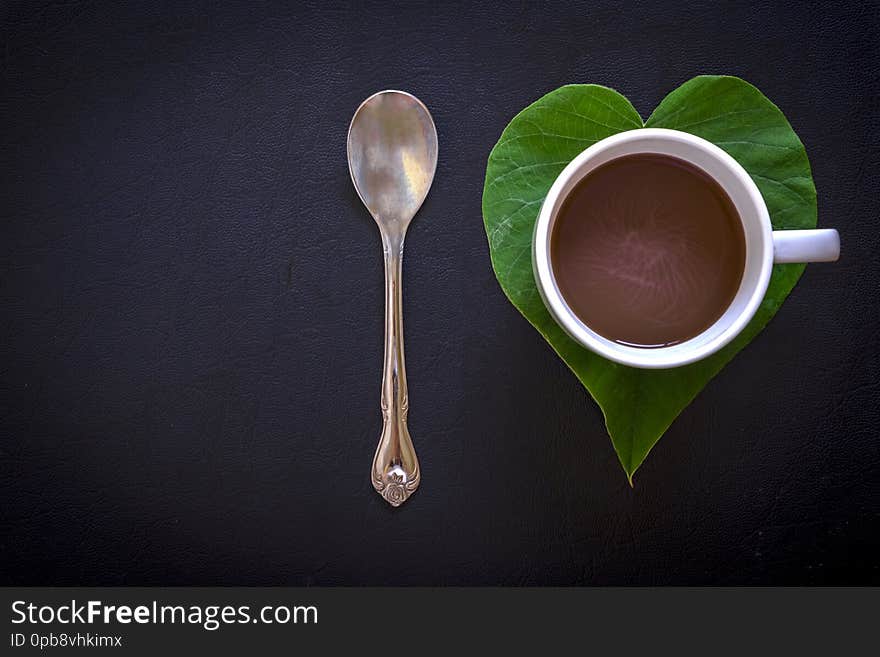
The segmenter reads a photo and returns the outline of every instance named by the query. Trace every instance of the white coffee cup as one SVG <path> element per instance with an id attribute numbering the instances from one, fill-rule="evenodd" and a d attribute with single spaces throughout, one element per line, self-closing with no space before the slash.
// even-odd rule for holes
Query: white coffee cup
<path id="1" fill-rule="evenodd" d="M 549 190 L 536 221 L 532 257 L 535 280 L 545 304 L 553 317 L 573 339 L 607 359 L 636 368 L 673 368 L 694 362 L 715 353 L 736 337 L 753 317 L 765 295 L 774 263 L 802 263 L 838 260 L 840 248 L 838 232 L 832 229 L 773 231 L 764 199 L 751 177 L 736 160 L 719 147 L 699 137 L 677 130 L 644 128 L 617 134 L 604 139 L 583 151 L 563 169 Z M 684 160 L 704 171 L 723 188 L 733 203 L 742 222 L 746 246 L 745 268 L 739 288 L 733 300 L 718 320 L 699 335 L 672 346 L 648 349 L 619 344 L 596 333 L 572 311 L 558 288 L 551 265 L 550 238 L 558 212 L 568 194 L 590 171 L 613 159 L 637 153 L 665 154 Z"/>

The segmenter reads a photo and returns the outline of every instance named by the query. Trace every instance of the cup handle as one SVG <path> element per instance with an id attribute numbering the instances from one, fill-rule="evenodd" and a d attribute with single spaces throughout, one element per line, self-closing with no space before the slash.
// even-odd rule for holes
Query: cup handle
<path id="1" fill-rule="evenodd" d="M 809 230 L 789 230 L 773 231 L 774 264 L 789 263 L 829 262 L 838 261 L 840 253 L 840 240 L 838 231 L 834 229 L 813 229 Z"/>

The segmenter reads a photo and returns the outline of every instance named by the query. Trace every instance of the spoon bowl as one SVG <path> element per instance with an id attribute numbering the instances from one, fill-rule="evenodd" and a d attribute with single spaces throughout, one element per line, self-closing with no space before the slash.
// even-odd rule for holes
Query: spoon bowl
<path id="1" fill-rule="evenodd" d="M 405 228 L 421 206 L 432 183 L 436 168 L 438 148 L 437 133 L 431 115 L 423 103 L 410 94 L 399 91 L 382 91 L 369 97 L 359 106 L 351 122 L 348 134 L 348 160 L 351 177 L 357 192 L 364 204 L 378 223 Z"/>

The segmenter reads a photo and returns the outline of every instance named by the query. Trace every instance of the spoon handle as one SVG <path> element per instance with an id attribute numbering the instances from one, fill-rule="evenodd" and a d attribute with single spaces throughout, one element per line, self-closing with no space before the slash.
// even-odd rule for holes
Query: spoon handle
<path id="1" fill-rule="evenodd" d="M 371 476 L 373 486 L 389 504 L 396 507 L 403 503 L 420 484 L 419 463 L 407 428 L 408 396 L 404 354 L 404 345 L 402 315 L 402 292 L 401 288 L 404 235 L 390 236 L 383 231 L 382 237 L 385 269 L 385 341 L 381 405 L 383 416 L 383 428 L 373 462 Z"/>

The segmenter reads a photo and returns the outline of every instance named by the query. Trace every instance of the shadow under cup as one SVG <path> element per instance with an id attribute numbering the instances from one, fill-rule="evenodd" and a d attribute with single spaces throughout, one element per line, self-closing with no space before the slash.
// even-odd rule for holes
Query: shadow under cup
<path id="1" fill-rule="evenodd" d="M 538 217 L 533 244 L 533 265 L 538 288 L 551 315 L 575 340 L 610 360 L 640 368 L 669 368 L 687 364 L 706 357 L 730 342 L 753 317 L 767 289 L 773 262 L 773 237 L 768 211 L 761 195 L 751 178 L 735 160 L 720 148 L 696 136 L 672 130 L 658 129 L 639 129 L 615 135 L 599 142 L 577 156 L 561 173 L 549 191 Z M 552 262 L 552 238 L 560 212 L 570 195 L 586 176 L 613 160 L 643 154 L 667 156 L 684 162 L 709 177 L 723 190 L 739 217 L 745 248 L 744 261 L 738 288 L 720 316 L 700 333 L 671 345 L 650 348 L 622 344 L 594 330 L 581 319 L 562 294 Z M 679 305 L 687 303 L 686 299 L 677 301 Z"/>

